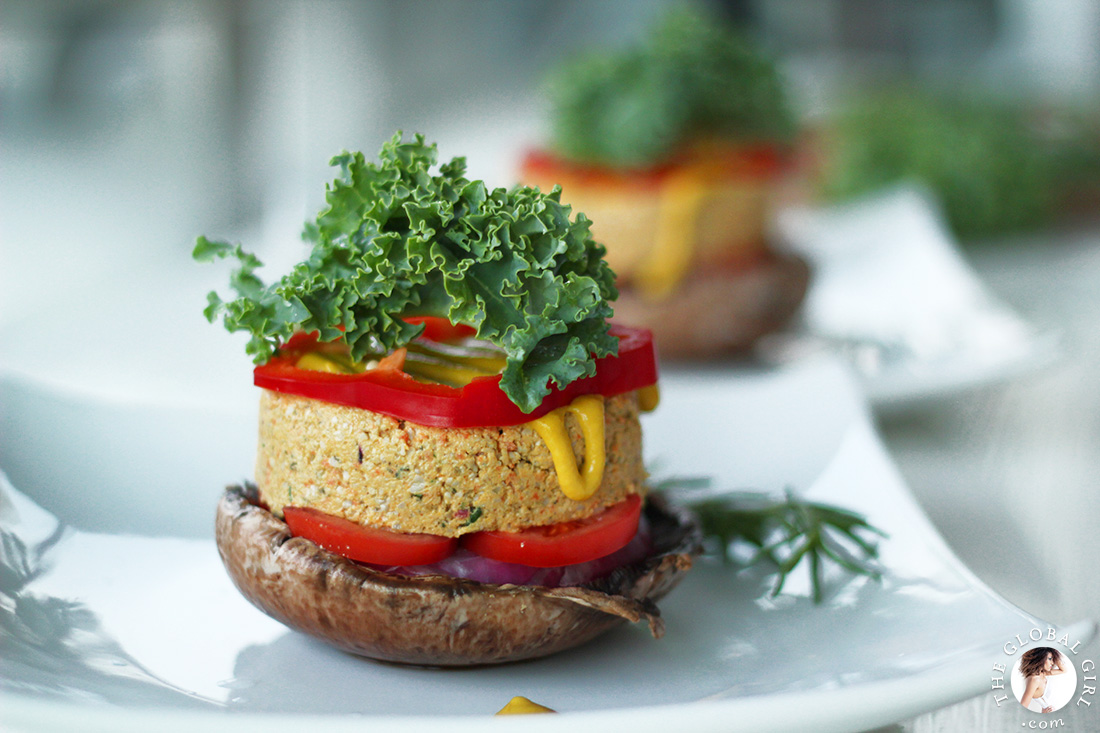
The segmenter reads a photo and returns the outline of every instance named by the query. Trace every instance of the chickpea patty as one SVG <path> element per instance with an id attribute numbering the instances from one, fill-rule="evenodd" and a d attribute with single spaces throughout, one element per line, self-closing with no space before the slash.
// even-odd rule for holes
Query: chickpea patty
<path id="1" fill-rule="evenodd" d="M 589 501 L 575 501 L 565 496 L 560 489 L 550 453 L 538 434 L 530 427 L 437 428 L 424 426 L 365 410 L 264 390 L 261 398 L 256 478 L 262 500 L 279 516 L 286 505 L 310 507 L 363 524 L 405 532 L 455 536 L 484 529 L 509 531 L 588 517 L 632 494 L 645 494 L 637 392 L 607 398 L 605 406 L 605 441 L 606 465 L 601 486 Z M 578 424 L 571 415 L 565 420 L 577 458 L 583 457 L 584 445 Z"/>

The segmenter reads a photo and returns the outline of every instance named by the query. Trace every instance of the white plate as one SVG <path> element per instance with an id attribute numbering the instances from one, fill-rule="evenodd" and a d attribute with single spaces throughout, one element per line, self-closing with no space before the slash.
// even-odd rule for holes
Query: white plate
<path id="1" fill-rule="evenodd" d="M 446 671 L 403 668 L 350 657 L 288 630 L 251 607 L 228 582 L 212 544 L 210 521 L 220 486 L 247 476 L 253 416 L 243 409 L 119 403 L 14 377 L 0 378 L 1 465 L 12 482 L 1 482 L 0 524 L 31 548 L 23 575 L 5 570 L 0 589 L 0 700 L 6 725 L 33 730 L 251 730 L 409 731 L 560 730 L 859 730 L 896 721 L 982 693 L 989 687 L 988 671 L 1006 640 L 1042 623 L 991 593 L 956 560 L 915 504 L 870 426 L 863 402 L 841 366 L 815 360 L 772 373 L 704 371 L 671 374 L 663 381 L 663 403 L 646 423 L 647 459 L 659 475 L 708 475 L 733 489 L 793 490 L 862 511 L 891 537 L 882 544 L 883 583 L 850 582 L 817 607 L 804 595 L 805 581 L 792 580 L 792 595 L 767 600 L 768 575 L 702 562 L 663 604 L 668 634 L 658 642 L 640 628 L 623 627 L 580 649 L 542 660 L 494 668 Z M 560 710 L 560 716 L 489 717 L 516 694 Z M 55 515 L 70 527 L 58 535 Z M 9 541 L 6 566 L 14 567 Z"/>
<path id="2" fill-rule="evenodd" d="M 901 185 L 828 209 L 788 208 L 777 220 L 777 236 L 812 262 L 813 279 L 797 325 L 791 332 L 769 339 L 760 350 L 767 360 L 786 361 L 823 350 L 837 354 L 848 360 L 867 397 L 877 409 L 896 411 L 1009 379 L 1051 363 L 1061 354 L 1057 334 L 1041 332 L 988 291 L 960 252 L 931 193 L 917 186 Z"/>

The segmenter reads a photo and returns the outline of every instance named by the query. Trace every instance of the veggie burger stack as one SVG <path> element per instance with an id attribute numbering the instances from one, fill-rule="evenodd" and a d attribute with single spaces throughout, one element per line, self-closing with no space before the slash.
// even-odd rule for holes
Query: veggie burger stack
<path id="1" fill-rule="evenodd" d="M 655 600 L 667 593 L 690 566 L 700 535 L 689 516 L 647 496 L 638 414 L 657 405 L 657 371 L 651 333 L 608 323 L 618 291 L 586 218 L 560 203 L 560 190 L 494 189 L 466 178 L 461 157 L 436 167 L 436 147 L 396 136 L 383 147 L 378 163 L 346 152 L 333 160 L 342 173 L 327 189 L 327 206 L 304 231 L 313 252 L 279 281 L 267 286 L 254 274 L 261 262 L 238 246 L 199 238 L 195 259 L 234 258 L 233 300 L 210 293 L 206 317 L 252 335 L 246 348 L 255 358 L 254 383 L 262 389 L 255 485 L 228 488 L 218 507 L 216 534 L 220 554 L 235 584 L 256 606 L 285 623 L 354 653 L 390 661 L 445 666 L 493 663 L 541 656 L 582 643 L 623 620 L 646 621 L 655 637 L 663 631 Z"/>
<path id="2" fill-rule="evenodd" d="M 594 235 L 605 245 L 622 294 L 615 311 L 630 322 L 652 328 L 664 355 L 689 358 L 749 349 L 761 336 L 785 326 L 800 306 L 809 282 L 809 268 L 802 259 L 768 246 L 767 217 L 778 187 L 790 169 L 794 123 L 776 66 L 742 36 L 723 28 L 721 22 L 681 9 L 666 14 L 638 44 L 583 55 L 559 67 L 549 86 L 551 135 L 545 148 L 530 152 L 521 163 L 523 181 L 546 188 L 560 183 L 566 201 L 592 218 Z"/>

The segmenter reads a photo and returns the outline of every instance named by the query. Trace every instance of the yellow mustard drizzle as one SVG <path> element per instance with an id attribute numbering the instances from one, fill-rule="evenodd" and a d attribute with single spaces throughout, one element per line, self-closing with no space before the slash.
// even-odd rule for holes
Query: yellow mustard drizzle
<path id="1" fill-rule="evenodd" d="M 650 412 L 656 409 L 659 403 L 660 397 L 658 385 L 656 383 L 648 386 L 638 389 L 638 399 L 639 409 L 643 412 Z"/>
<path id="2" fill-rule="evenodd" d="M 600 395 L 584 395 L 575 399 L 571 404 L 554 410 L 528 423 L 542 438 L 551 455 L 562 492 L 570 499 L 581 501 L 589 499 L 599 487 L 602 481 L 606 459 L 604 441 L 604 398 Z M 566 413 L 573 413 L 579 420 L 585 447 L 583 467 L 578 468 L 564 420 Z"/>
<path id="3" fill-rule="evenodd" d="M 641 262 L 634 276 L 634 283 L 642 295 L 652 300 L 661 300 L 670 296 L 688 273 L 693 258 L 695 237 L 700 212 L 711 187 L 708 182 L 711 177 L 703 166 L 689 165 L 669 175 L 661 189 L 653 246 Z"/>
<path id="4" fill-rule="evenodd" d="M 500 710 L 495 715 L 527 714 L 546 713 L 555 713 L 556 711 L 552 709 L 536 703 L 525 697 L 521 696 L 515 696 Z"/>

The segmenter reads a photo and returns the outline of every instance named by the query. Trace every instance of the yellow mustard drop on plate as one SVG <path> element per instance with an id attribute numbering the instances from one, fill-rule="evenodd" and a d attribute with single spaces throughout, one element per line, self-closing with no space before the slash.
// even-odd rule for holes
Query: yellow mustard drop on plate
<path id="1" fill-rule="evenodd" d="M 556 711 L 536 703 L 525 697 L 521 696 L 514 696 L 496 715 L 555 713 Z"/>

